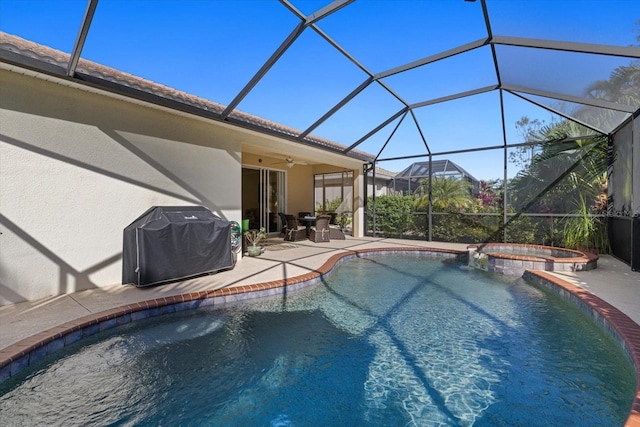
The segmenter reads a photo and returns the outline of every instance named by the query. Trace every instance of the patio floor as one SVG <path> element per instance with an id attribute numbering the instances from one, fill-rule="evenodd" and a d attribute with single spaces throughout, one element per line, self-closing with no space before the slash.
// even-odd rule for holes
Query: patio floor
<path id="1" fill-rule="evenodd" d="M 239 261 L 233 270 L 198 277 L 188 280 L 147 288 L 117 285 L 82 291 L 66 295 L 50 297 L 39 300 L 0 307 L 0 349 L 49 328 L 91 314 L 133 303 L 165 297 L 232 286 L 239 286 L 291 278 L 312 272 L 324 264 L 329 258 L 337 253 L 350 250 L 398 247 L 429 247 L 456 250 L 466 250 L 467 245 L 436 242 L 412 241 L 381 238 L 352 238 L 348 236 L 346 240 L 335 240 L 318 244 L 308 241 L 290 243 L 275 238 L 267 240 L 266 250 L 259 258 L 246 257 Z M 574 273 L 559 272 L 554 274 L 597 295 L 623 312 L 640 325 L 640 273 L 631 271 L 629 266 L 610 256 L 601 256 L 596 270 Z"/>

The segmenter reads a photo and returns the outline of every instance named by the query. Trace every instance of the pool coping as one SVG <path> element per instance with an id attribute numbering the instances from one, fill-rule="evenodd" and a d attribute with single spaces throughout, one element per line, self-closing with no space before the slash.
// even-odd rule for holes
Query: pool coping
<path id="1" fill-rule="evenodd" d="M 333 255 L 318 268 L 308 273 L 293 277 L 271 281 L 168 296 L 125 305 L 84 316 L 37 333 L 0 350 L 0 378 L 1 382 L 48 355 L 66 346 L 99 332 L 145 318 L 194 308 L 229 304 L 244 300 L 279 294 L 317 284 L 326 278 L 338 264 L 352 258 L 389 253 L 400 254 L 426 253 L 437 258 L 467 258 L 468 251 L 425 247 L 385 247 L 349 250 Z M 522 277 L 553 290 L 587 312 L 615 338 L 629 357 L 636 371 L 636 393 L 625 427 L 640 427 L 640 326 L 625 314 L 592 293 L 544 271 L 527 269 Z"/>
<path id="2" fill-rule="evenodd" d="M 555 276 L 546 271 L 528 270 L 523 274 L 524 278 L 547 288 L 557 293 L 562 297 L 585 311 L 610 334 L 614 337 L 630 359 L 636 372 L 636 391 L 629 415 L 623 426 L 628 427 L 640 427 L 640 326 L 628 316 L 609 303 L 587 290 Z"/>

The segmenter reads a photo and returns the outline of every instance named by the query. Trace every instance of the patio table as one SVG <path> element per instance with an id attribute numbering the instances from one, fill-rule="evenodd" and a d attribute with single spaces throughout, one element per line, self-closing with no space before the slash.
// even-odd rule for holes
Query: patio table
<path id="1" fill-rule="evenodd" d="M 315 225 L 316 221 L 316 217 L 314 216 L 304 216 L 306 217 L 299 218 L 299 221 L 303 222 L 306 228 L 306 232 L 307 238 L 310 234 L 310 229 L 312 225 Z"/>

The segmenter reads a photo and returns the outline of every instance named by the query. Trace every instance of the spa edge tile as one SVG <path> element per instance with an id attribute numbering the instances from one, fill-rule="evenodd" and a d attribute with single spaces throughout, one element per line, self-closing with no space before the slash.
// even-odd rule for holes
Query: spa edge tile
<path id="1" fill-rule="evenodd" d="M 160 315 L 169 314 L 169 313 L 173 313 L 176 311 L 175 304 L 169 304 L 169 303 L 160 307 Z"/>
<path id="2" fill-rule="evenodd" d="M 29 364 L 35 363 L 43 358 L 48 355 L 47 348 L 46 346 L 40 346 L 29 352 Z"/>
<path id="3" fill-rule="evenodd" d="M 5 363 L 7 364 L 0 364 L 0 382 L 2 382 L 7 379 L 11 376 L 10 363 Z M 2 360 L 1 358 L 0 361 Z"/>
<path id="4" fill-rule="evenodd" d="M 149 315 L 148 310 L 144 309 L 142 310 L 137 311 L 133 313 L 132 312 L 131 319 L 132 321 L 136 321 L 145 319 L 149 317 Z"/>
<path id="5" fill-rule="evenodd" d="M 100 322 L 100 331 L 103 331 L 114 328 L 116 324 L 115 321 L 115 319 L 109 319 Z"/>
<path id="6" fill-rule="evenodd" d="M 238 295 L 226 295 L 224 298 L 224 302 L 227 303 L 233 303 L 238 301 Z"/>
<path id="7" fill-rule="evenodd" d="M 13 374 L 16 373 L 29 366 L 29 355 L 27 354 L 14 359 L 13 358 L 11 362 L 10 369 L 11 375 L 15 375 Z"/>
<path id="8" fill-rule="evenodd" d="M 182 302 L 178 302 L 178 303 L 173 304 L 174 310 L 174 312 L 181 312 L 186 310 L 190 308 L 186 303 Z"/>
<path id="9" fill-rule="evenodd" d="M 117 317 L 116 318 L 116 325 L 118 326 L 126 324 L 131 322 L 131 315 L 130 313 L 126 313 Z"/>
<path id="10" fill-rule="evenodd" d="M 95 333 L 99 332 L 99 324 L 97 323 L 93 323 L 91 324 L 86 326 L 82 328 L 82 336 L 83 338 L 88 337 L 95 334 Z"/>
<path id="11" fill-rule="evenodd" d="M 50 355 L 51 354 L 63 348 L 64 346 L 64 339 L 65 338 L 61 337 L 50 341 L 47 345 L 47 351 Z"/>

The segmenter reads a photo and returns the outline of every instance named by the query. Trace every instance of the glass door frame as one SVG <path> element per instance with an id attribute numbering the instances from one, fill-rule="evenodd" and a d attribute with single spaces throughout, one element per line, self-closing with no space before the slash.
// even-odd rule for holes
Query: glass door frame
<path id="1" fill-rule="evenodd" d="M 327 196 L 327 178 L 340 182 L 340 186 L 334 184 L 331 188 L 335 189 L 340 188 L 339 195 L 341 208 L 345 204 L 346 209 L 343 208 L 339 214 L 347 214 L 346 224 L 342 223 L 343 219 L 338 220 L 340 225 L 344 226 L 352 233 L 354 197 L 354 171 L 350 170 L 343 170 L 345 171 L 330 172 L 314 174 L 314 205 L 316 209 L 321 212 L 327 212 L 326 202 L 328 201 Z M 332 191 L 332 195 L 336 195 L 336 191 Z"/>
<path id="2" fill-rule="evenodd" d="M 280 231 L 278 226 L 279 222 L 279 212 L 285 212 L 286 202 L 286 171 L 284 170 L 248 165 L 243 165 L 242 168 L 258 171 L 259 175 L 258 206 L 259 214 L 258 218 L 260 227 L 265 227 L 267 234 L 272 235 L 277 235 Z M 275 186 L 270 179 L 274 177 L 270 175 L 275 173 Z M 245 206 L 242 208 L 244 216 Z M 242 184 L 244 191 L 244 181 Z"/>

